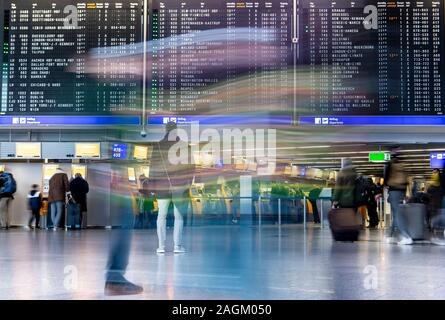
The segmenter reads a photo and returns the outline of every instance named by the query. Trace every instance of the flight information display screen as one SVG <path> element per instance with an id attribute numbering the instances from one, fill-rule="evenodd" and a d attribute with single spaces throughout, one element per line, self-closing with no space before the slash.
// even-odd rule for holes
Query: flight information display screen
<path id="1" fill-rule="evenodd" d="M 136 111 L 140 110 L 140 97 L 141 79 L 136 77 L 133 69 L 137 67 L 139 55 L 123 60 L 95 60 L 94 66 L 88 61 L 88 54 L 91 49 L 100 48 L 108 54 L 112 53 L 116 55 L 129 56 L 136 52 L 136 44 L 141 42 L 142 14 L 142 7 L 139 0 L 130 1 L 82 2 L 64 0 L 60 1 L 40 0 L 36 1 L 2 1 L 0 5 L 3 51 L 0 62 L 2 66 L 0 114 L 104 114 Z"/>
<path id="2" fill-rule="evenodd" d="M 303 94 L 299 95 L 297 105 L 300 114 L 331 115 L 444 115 L 443 64 L 443 2 L 430 0 L 410 1 L 388 1 L 338 0 L 334 1 L 316 0 L 299 0 L 299 42 L 298 46 L 299 84 L 308 90 Z"/>
<path id="3" fill-rule="evenodd" d="M 190 0 L 184 1 L 170 0 L 158 1 L 153 1 L 150 13 L 152 21 L 150 31 L 151 43 L 150 56 L 153 63 L 150 90 L 150 108 L 151 113 L 216 114 L 267 111 L 285 112 L 293 109 L 293 57 L 292 42 L 293 0 L 247 1 L 219 0 Z"/>
<path id="4" fill-rule="evenodd" d="M 145 9 L 141 0 L 95 2 L 42 0 L 30 1 L 9 0 L 0 2 L 0 36 L 2 44 L 0 115 L 89 115 L 140 114 L 144 98 L 148 115 L 208 116 L 261 113 L 292 115 L 297 120 L 302 117 L 345 116 L 435 116 L 444 114 L 443 1 L 311 0 L 274 0 L 248 1 L 216 0 L 151 0 Z M 330 119 L 314 118 L 310 121 L 330 124 Z M 143 30 L 147 31 L 147 43 L 143 42 Z"/>

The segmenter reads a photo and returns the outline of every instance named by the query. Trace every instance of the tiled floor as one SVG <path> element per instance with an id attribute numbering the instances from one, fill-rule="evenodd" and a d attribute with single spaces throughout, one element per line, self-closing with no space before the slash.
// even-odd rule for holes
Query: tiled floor
<path id="1" fill-rule="evenodd" d="M 157 240 L 155 230 L 134 231 L 130 264 L 127 274 L 128 279 L 144 286 L 143 295 L 112 298 L 139 299 L 421 299 L 445 299 L 445 247 L 422 244 L 402 246 L 380 242 L 382 231 L 363 232 L 361 241 L 354 243 L 333 243 L 328 229 L 310 228 L 304 231 L 301 226 L 285 226 L 280 229 L 275 226 L 264 226 L 260 229 L 235 226 L 209 226 L 185 228 L 185 243 L 188 253 L 181 255 L 168 254 L 159 257 L 155 252 Z M 103 299 L 104 271 L 107 255 L 110 230 L 92 230 L 77 232 L 26 231 L 21 228 L 0 232 L 0 299 Z M 172 237 L 170 229 L 168 239 Z"/>

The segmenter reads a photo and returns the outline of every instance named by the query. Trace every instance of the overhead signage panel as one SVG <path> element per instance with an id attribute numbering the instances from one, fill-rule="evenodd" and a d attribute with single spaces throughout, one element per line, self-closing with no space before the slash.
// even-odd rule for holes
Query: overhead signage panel
<path id="1" fill-rule="evenodd" d="M 75 157 L 78 158 L 85 158 L 89 159 L 100 158 L 100 143 L 76 143 L 75 146 Z"/>
<path id="2" fill-rule="evenodd" d="M 16 143 L 16 158 L 31 159 L 40 159 L 41 157 L 41 143 Z"/>

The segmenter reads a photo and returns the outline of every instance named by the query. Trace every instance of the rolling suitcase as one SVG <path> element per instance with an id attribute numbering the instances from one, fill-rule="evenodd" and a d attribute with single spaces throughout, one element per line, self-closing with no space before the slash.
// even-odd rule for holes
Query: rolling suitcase
<path id="1" fill-rule="evenodd" d="M 397 221 L 399 230 L 405 233 L 414 240 L 424 240 L 426 237 L 426 206 L 421 203 L 410 203 L 408 204 L 401 204 L 399 207 Z"/>
<path id="2" fill-rule="evenodd" d="M 358 239 L 360 227 L 360 219 L 357 214 L 355 210 L 351 208 L 334 208 L 329 211 L 328 218 L 332 234 L 335 241 L 357 241 Z"/>
<path id="3" fill-rule="evenodd" d="M 67 204 L 66 225 L 67 229 L 80 229 L 81 227 L 81 215 L 80 204 L 76 203 L 71 199 L 70 199 Z"/>

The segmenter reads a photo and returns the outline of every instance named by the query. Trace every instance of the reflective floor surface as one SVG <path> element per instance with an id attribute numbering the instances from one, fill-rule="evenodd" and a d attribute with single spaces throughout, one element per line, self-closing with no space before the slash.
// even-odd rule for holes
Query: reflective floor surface
<path id="1" fill-rule="evenodd" d="M 136 296 L 116 297 L 111 299 L 445 299 L 445 247 L 423 244 L 400 246 L 382 242 L 383 232 L 379 230 L 362 232 L 361 241 L 354 243 L 334 243 L 327 228 L 309 227 L 306 232 L 301 226 L 264 226 L 260 228 L 234 226 L 185 227 L 184 241 L 188 253 L 176 255 L 170 252 L 160 256 L 155 253 L 157 242 L 155 230 L 134 230 L 130 262 L 127 274 L 127 279 L 144 286 L 144 294 Z M 105 267 L 111 230 L 63 231 L 30 231 L 22 229 L 14 229 L 0 232 L 0 299 L 110 299 L 103 294 Z M 172 241 L 172 230 L 168 230 L 168 241 Z"/>

